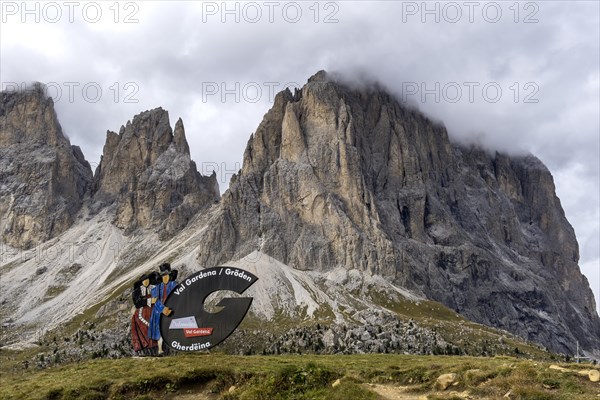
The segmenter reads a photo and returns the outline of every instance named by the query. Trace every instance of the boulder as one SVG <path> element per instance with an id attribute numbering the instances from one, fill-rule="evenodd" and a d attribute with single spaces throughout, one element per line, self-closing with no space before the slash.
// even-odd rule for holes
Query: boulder
<path id="1" fill-rule="evenodd" d="M 456 383 L 457 383 L 457 378 L 458 378 L 457 374 L 453 373 L 448 373 L 442 375 L 438 377 L 435 383 L 434 388 L 437 390 L 441 390 L 441 391 L 445 390 Z"/>

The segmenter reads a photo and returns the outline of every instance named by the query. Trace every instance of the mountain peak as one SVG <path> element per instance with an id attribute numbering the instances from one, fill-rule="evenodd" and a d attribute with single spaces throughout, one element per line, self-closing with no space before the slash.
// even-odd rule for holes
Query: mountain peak
<path id="1" fill-rule="evenodd" d="M 185 154 L 190 154 L 190 151 L 188 143 L 186 139 L 184 126 L 181 118 L 178 119 L 175 125 L 174 134 L 174 143 L 178 151 Z"/>
<path id="2" fill-rule="evenodd" d="M 23 142 L 45 144 L 53 147 L 70 145 L 68 140 L 64 134 L 57 118 L 52 98 L 47 96 L 45 88 L 41 83 L 35 83 L 25 90 L 7 91 L 0 92 L 0 118 L 4 119 L 0 132 L 0 145 L 5 146 Z"/>
<path id="3" fill-rule="evenodd" d="M 308 80 L 309 84 L 311 82 L 317 82 L 328 81 L 329 76 L 325 70 L 320 70 L 309 78 Z"/>
<path id="4" fill-rule="evenodd" d="M 159 107 L 138 114 L 122 128 L 119 135 L 108 132 L 100 165 L 96 172 L 94 198 L 103 203 L 115 204 L 117 208 L 115 220 L 115 224 L 129 233 L 139 228 L 156 228 L 161 235 L 169 235 L 182 228 L 196 211 L 212 203 L 220 197 L 216 177 L 204 177 L 197 172 L 195 163 L 191 160 L 182 120 L 178 118 L 174 133 L 170 125 L 168 112 Z"/>

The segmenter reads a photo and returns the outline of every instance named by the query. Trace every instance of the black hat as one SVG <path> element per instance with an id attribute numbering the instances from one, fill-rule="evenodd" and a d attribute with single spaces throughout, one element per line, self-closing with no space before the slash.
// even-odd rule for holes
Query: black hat
<path id="1" fill-rule="evenodd" d="M 162 276 L 170 274 L 171 271 L 171 267 L 169 263 L 164 263 L 159 266 L 160 275 Z"/>
<path id="2" fill-rule="evenodd" d="M 150 284 L 153 285 L 157 285 L 160 281 L 161 280 L 160 275 L 158 272 L 154 271 L 147 275 L 150 280 Z"/>
<path id="3" fill-rule="evenodd" d="M 142 279 L 139 279 L 135 281 L 134 282 L 132 287 L 134 291 L 137 290 L 139 291 L 139 288 L 142 284 Z"/>

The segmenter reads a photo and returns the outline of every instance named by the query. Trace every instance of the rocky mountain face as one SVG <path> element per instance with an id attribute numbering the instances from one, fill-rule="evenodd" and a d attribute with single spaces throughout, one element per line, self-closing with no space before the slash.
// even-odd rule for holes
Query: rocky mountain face
<path id="1" fill-rule="evenodd" d="M 54 237 L 68 229 L 74 222 L 92 180 L 92 172 L 79 147 L 71 145 L 63 133 L 55 112 L 52 99 L 45 96 L 43 88 L 39 85 L 34 85 L 31 90 L 20 92 L 0 92 L 0 241 L 15 247 L 28 248 Z"/>
<path id="2" fill-rule="evenodd" d="M 382 275 L 398 285 L 442 303 L 473 320 L 507 330 L 561 352 L 573 353 L 577 339 L 587 350 L 600 349 L 600 324 L 590 286 L 578 267 L 578 245 L 572 228 L 565 217 L 549 170 L 534 156 L 510 157 L 451 144 L 445 129 L 415 110 L 405 107 L 380 88 L 354 89 L 336 81 L 321 70 L 298 92 L 282 91 L 247 144 L 242 171 L 234 177 L 221 202 L 219 214 L 205 230 L 197 260 L 202 265 L 216 265 L 259 250 L 296 269 L 324 272 L 340 267 Z"/>
<path id="3" fill-rule="evenodd" d="M 198 210 L 219 200 L 220 195 L 215 173 L 209 177 L 202 176 L 196 169 L 196 164 L 191 160 L 182 120 L 178 120 L 173 131 L 170 125 L 168 111 L 158 108 L 137 115 L 116 133 L 108 131 L 102 157 L 94 177 L 94 199 L 102 203 L 114 204 L 116 208 L 115 225 L 129 233 L 138 228 L 157 229 L 162 238 L 168 238 L 187 224 L 189 220 Z"/>
<path id="4" fill-rule="evenodd" d="M 404 341 L 413 331 L 394 324 L 393 304 L 420 304 L 419 316 L 426 298 L 441 303 L 473 321 L 500 328 L 560 352 L 573 354 L 576 340 L 590 353 L 600 354 L 600 322 L 588 282 L 578 268 L 578 244 L 556 196 L 551 172 L 534 156 L 509 157 L 451 143 L 444 127 L 402 104 L 378 86 L 353 88 L 320 71 L 299 92 L 281 91 L 246 147 L 242 168 L 220 201 L 216 176 L 200 176 L 190 155 L 181 119 L 172 130 L 167 112 L 160 108 L 139 113 L 116 133 L 108 132 L 101 161 L 94 176 L 79 149 L 63 135 L 51 102 L 39 87 L 20 93 L 0 94 L 0 244 L 26 248 L 43 241 L 39 251 L 3 254 L 5 247 L 0 245 L 0 320 L 5 326 L 0 342 L 14 344 L 26 337 L 31 343 L 42 329 L 58 329 L 79 313 L 116 297 L 122 300 L 105 315 L 96 315 L 107 325 L 107 343 L 123 333 L 122 325 L 109 326 L 110 318 L 129 323 L 129 297 L 122 290 L 138 277 L 168 260 L 185 276 L 201 267 L 228 264 L 248 269 L 261 279 L 248 293 L 254 297 L 252 315 L 261 321 L 285 318 L 295 327 L 298 318 L 325 318 L 334 336 L 342 337 L 342 326 L 358 322 L 355 333 L 335 342 L 341 348 L 369 351 Z M 389 313 L 380 326 L 397 326 L 397 340 L 378 336 L 377 321 L 360 320 L 370 309 Z M 296 332 L 277 339 L 278 346 L 264 351 L 291 351 Z M 433 339 L 423 349 L 435 348 Z"/>

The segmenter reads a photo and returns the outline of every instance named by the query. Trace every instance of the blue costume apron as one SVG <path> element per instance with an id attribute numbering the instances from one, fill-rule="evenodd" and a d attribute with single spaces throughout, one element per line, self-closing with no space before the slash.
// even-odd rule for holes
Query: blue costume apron
<path id="1" fill-rule="evenodd" d="M 155 340 L 160 340 L 160 318 L 161 314 L 164 309 L 164 302 L 170 293 L 177 285 L 177 281 L 169 281 L 166 285 L 166 293 L 165 290 L 165 284 L 161 283 L 153 288 L 152 289 L 152 297 L 157 299 L 153 307 L 148 330 L 150 339 Z"/>

